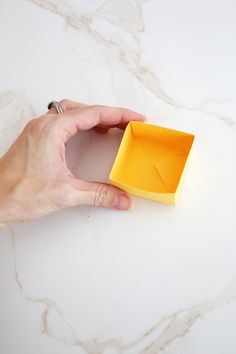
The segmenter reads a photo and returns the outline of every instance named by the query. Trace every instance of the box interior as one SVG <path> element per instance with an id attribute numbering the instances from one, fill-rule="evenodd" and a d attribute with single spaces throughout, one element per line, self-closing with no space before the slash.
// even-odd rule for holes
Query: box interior
<path id="1" fill-rule="evenodd" d="M 150 192 L 159 193 L 174 193 L 177 188 L 194 138 L 193 135 L 169 129 L 141 123 L 135 122 L 131 122 L 127 128 L 122 141 L 122 145 L 116 162 L 112 172 L 112 179 L 117 181 L 122 184 L 138 189 Z"/>

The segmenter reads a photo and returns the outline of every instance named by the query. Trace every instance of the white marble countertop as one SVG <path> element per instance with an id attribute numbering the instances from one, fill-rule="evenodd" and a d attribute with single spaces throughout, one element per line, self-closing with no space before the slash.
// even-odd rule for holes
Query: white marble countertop
<path id="1" fill-rule="evenodd" d="M 65 97 L 82 102 L 124 106 L 144 113 L 152 123 L 196 134 L 194 146 L 179 202 L 176 208 L 135 197 L 136 209 L 127 213 L 97 208 L 79 207 L 61 211 L 40 220 L 11 226 L 0 231 L 0 354 L 116 354 L 120 353 L 129 354 L 236 354 L 236 218 L 235 207 L 236 185 L 236 40 L 236 2 L 232 0 L 179 1 L 141 0 L 30 0 L 2 0 L 0 6 L 0 154 L 3 154 L 27 121 L 45 112 L 48 101 Z M 68 163 L 79 176 L 93 179 L 106 180 L 122 136 L 117 131 L 104 137 L 92 132 L 80 135 L 72 140 L 68 147 Z"/>

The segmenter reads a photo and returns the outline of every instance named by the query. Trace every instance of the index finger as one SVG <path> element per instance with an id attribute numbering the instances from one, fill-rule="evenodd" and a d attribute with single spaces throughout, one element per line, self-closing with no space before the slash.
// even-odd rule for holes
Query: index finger
<path id="1" fill-rule="evenodd" d="M 145 121 L 145 116 L 139 113 L 130 110 L 125 108 L 119 108 L 104 106 L 97 105 L 95 106 L 87 106 L 76 109 L 62 115 L 58 121 L 58 126 L 66 133 L 64 137 L 65 142 L 79 131 L 87 130 L 91 129 L 95 127 L 104 127 L 109 126 L 118 127 L 124 125 L 124 126 L 130 121 Z"/>

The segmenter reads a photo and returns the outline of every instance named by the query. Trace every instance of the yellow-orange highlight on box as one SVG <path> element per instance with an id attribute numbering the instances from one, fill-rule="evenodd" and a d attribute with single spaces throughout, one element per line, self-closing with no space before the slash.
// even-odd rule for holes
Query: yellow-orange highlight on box
<path id="1" fill-rule="evenodd" d="M 132 121 L 127 126 L 118 152 L 109 177 L 112 184 L 124 190 L 129 193 L 142 197 L 170 204 L 176 204 L 178 199 L 184 173 L 189 155 L 194 139 L 194 135 L 188 133 L 140 122 Z"/>

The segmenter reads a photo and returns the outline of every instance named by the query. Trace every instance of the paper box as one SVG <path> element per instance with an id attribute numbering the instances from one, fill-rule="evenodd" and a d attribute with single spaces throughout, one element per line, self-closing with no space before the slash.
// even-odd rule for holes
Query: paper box
<path id="1" fill-rule="evenodd" d="M 109 177 L 112 184 L 124 190 L 129 193 L 142 197 L 147 198 L 166 203 L 173 204 L 177 202 L 185 168 L 194 139 L 194 135 L 179 131 L 153 125 L 132 121 L 127 126 L 117 155 Z"/>

